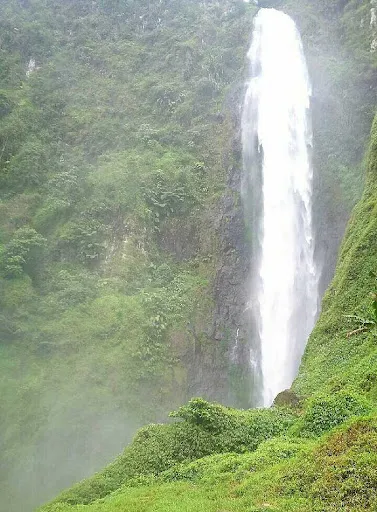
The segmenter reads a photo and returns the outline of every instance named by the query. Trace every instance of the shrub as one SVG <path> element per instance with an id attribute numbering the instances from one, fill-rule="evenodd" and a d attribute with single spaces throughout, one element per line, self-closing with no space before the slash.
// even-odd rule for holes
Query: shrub
<path id="1" fill-rule="evenodd" d="M 342 391 L 332 395 L 318 395 L 309 400 L 303 416 L 292 429 L 292 433 L 298 434 L 304 437 L 311 437 L 318 436 L 331 429 L 341 424 L 351 417 L 365 414 L 369 412 L 371 407 L 366 399 L 355 393 L 347 391 Z"/>
<path id="2" fill-rule="evenodd" d="M 225 407 L 218 404 L 210 403 L 200 398 L 195 398 L 170 415 L 181 418 L 183 421 L 168 425 L 150 425 L 139 430 L 132 443 L 116 461 L 100 473 L 63 493 L 55 500 L 56 503 L 63 502 L 73 504 L 87 504 L 107 495 L 131 479 L 146 475 L 157 475 L 179 463 L 188 462 L 199 459 L 208 455 L 229 452 L 243 453 L 247 451 L 253 451 L 264 441 L 287 431 L 295 417 L 286 410 L 277 408 L 242 411 Z"/>
<path id="3" fill-rule="evenodd" d="M 28 262 L 35 256 L 35 250 L 43 247 L 47 240 L 44 238 L 32 228 L 28 227 L 23 227 L 16 231 L 12 240 L 5 246 L 1 261 L 1 269 L 5 277 L 11 278 L 22 275 Z"/>

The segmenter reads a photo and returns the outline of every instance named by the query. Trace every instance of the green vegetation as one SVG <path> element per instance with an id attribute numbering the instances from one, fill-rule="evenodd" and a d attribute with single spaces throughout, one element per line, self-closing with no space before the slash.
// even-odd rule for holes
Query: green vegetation
<path id="1" fill-rule="evenodd" d="M 139 430 L 133 442 L 116 461 L 100 473 L 67 491 L 57 498 L 56 503 L 88 504 L 107 495 L 125 483 L 143 481 L 143 477 L 156 476 L 178 463 L 187 462 L 201 458 L 213 453 L 232 452 L 242 453 L 255 450 L 264 440 L 285 432 L 292 423 L 294 416 L 291 412 L 280 410 L 261 410 L 239 411 L 209 404 L 201 399 L 192 399 L 188 405 L 181 408 L 173 415 L 183 417 L 185 421 L 169 425 L 151 425 Z M 179 480 L 180 469 L 165 472 L 173 480 Z"/>
<path id="2" fill-rule="evenodd" d="M 154 426 L 140 431 L 134 442 L 114 464 L 92 479 L 64 493 L 49 505 L 42 509 L 47 512 L 80 510 L 97 511 L 130 510 L 141 511 L 182 511 L 201 510 L 206 511 L 229 510 L 237 512 L 277 510 L 282 511 L 305 511 L 339 510 L 339 506 L 348 511 L 373 510 L 377 504 L 376 481 L 376 466 L 377 430 L 376 415 L 353 418 L 327 435 L 309 440 L 288 435 L 280 436 L 261 442 L 254 451 L 224 453 L 206 456 L 192 462 L 177 463 L 177 459 L 170 459 L 171 468 L 164 471 L 164 457 L 170 454 L 167 443 L 162 442 L 161 433 L 165 429 L 165 439 L 175 439 L 170 427 Z M 100 490 L 114 482 L 115 473 L 120 487 L 105 498 L 91 502 Z M 137 475 L 129 477 L 130 466 L 135 468 L 136 461 L 140 462 Z M 191 444 L 183 435 L 180 453 Z M 195 435 L 203 436 L 206 429 L 199 429 Z M 140 450 L 142 444 L 150 446 L 147 452 Z M 154 450 L 153 443 L 158 443 L 158 451 Z M 183 430 L 190 428 L 188 424 L 183 424 Z M 138 458 L 133 461 L 132 456 L 137 454 Z M 158 471 L 152 469 L 156 463 Z M 159 455 L 162 463 L 157 463 Z M 284 428 L 279 432 L 284 435 Z"/>
<path id="3" fill-rule="evenodd" d="M 309 342 L 300 371 L 284 406 L 260 411 L 234 411 L 196 399 L 172 414 L 184 421 L 166 426 L 152 426 L 142 430 L 117 461 L 102 472 L 60 495 L 56 500 L 42 509 L 47 512 L 76 510 L 97 511 L 133 510 L 142 512 L 207 511 L 258 512 L 270 510 L 283 511 L 312 512 L 344 510 L 350 512 L 371 511 L 377 508 L 377 461 L 376 457 L 377 439 L 377 344 L 373 329 L 367 329 L 348 337 L 349 327 L 343 315 L 356 315 L 361 318 L 373 318 L 374 310 L 370 295 L 375 289 L 377 218 L 377 120 L 372 127 L 370 144 L 366 160 L 366 185 L 362 199 L 354 209 L 341 250 L 335 277 L 324 298 L 321 315 Z M 259 429 L 247 428 L 256 442 L 252 444 L 232 443 L 242 423 L 255 417 Z M 136 458 L 143 463 L 131 474 L 129 456 L 140 448 L 140 437 L 148 431 L 148 438 L 142 442 L 159 449 L 147 449 L 148 461 L 141 454 Z M 175 429 L 196 431 L 186 442 L 184 434 L 180 436 L 179 456 L 171 455 Z M 111 482 L 114 474 L 118 476 L 117 488 L 102 492 L 104 482 Z M 204 437 L 209 448 L 207 453 L 194 452 Z M 281 428 L 277 432 L 273 426 L 278 416 L 285 419 Z M 216 444 L 224 433 L 224 440 Z M 157 456 L 163 457 L 156 463 Z"/>
<path id="4" fill-rule="evenodd" d="M 0 7 L 0 319 L 0 408 L 3 462 L 0 466 L 0 510 L 19 512 L 54 496 L 58 491 L 104 466 L 123 448 L 139 425 L 164 419 L 169 410 L 185 402 L 199 388 L 227 399 L 228 340 L 212 343 L 213 285 L 220 257 L 215 234 L 219 222 L 213 213 L 226 188 L 227 170 L 233 162 L 233 93 L 242 76 L 250 22 L 255 8 L 237 0 L 227 0 L 221 4 L 175 0 L 96 2 L 85 1 L 5 0 Z M 207 376 L 205 368 L 210 363 L 224 371 L 224 385 L 217 387 L 215 376 Z"/>
<path id="5" fill-rule="evenodd" d="M 305 354 L 301 371 L 293 389 L 302 394 L 312 393 L 321 388 L 331 393 L 335 390 L 351 386 L 375 400 L 376 394 L 375 363 L 377 348 L 373 331 L 362 332 L 356 336 L 346 337 L 349 330 L 344 318 L 344 314 L 356 315 L 366 318 L 370 315 L 370 293 L 375 287 L 376 246 L 377 236 L 376 213 L 376 186 L 377 134 L 375 122 L 372 128 L 371 139 L 367 162 L 368 170 L 366 187 L 362 199 L 353 212 L 345 239 L 342 245 L 335 277 L 323 300 L 321 317 L 311 337 Z"/>
<path id="6" fill-rule="evenodd" d="M 376 331 L 375 328 L 377 324 L 377 297 L 376 293 L 370 293 L 371 299 L 371 303 L 368 309 L 368 313 L 366 317 L 361 316 L 353 314 L 354 315 L 345 315 L 345 318 L 352 323 L 357 325 L 357 327 L 347 333 L 348 337 L 364 332 L 369 331 L 376 335 Z"/>
<path id="7" fill-rule="evenodd" d="M 229 388 L 249 385 L 241 368 L 230 362 L 227 327 L 219 338 L 214 332 L 216 275 L 222 263 L 219 247 L 219 205 L 227 186 L 229 170 L 241 165 L 237 142 L 237 116 L 254 4 L 236 0 L 213 1 L 179 0 L 98 0 L 2 0 L 0 8 L 0 414 L 1 419 L 0 512 L 25 512 L 80 480 L 41 511 L 223 512 L 375 510 L 377 453 L 377 346 L 374 328 L 345 322 L 345 314 L 374 322 L 370 293 L 375 291 L 377 228 L 377 121 L 373 126 L 369 151 L 363 166 L 362 159 L 375 104 L 377 30 L 372 22 L 369 1 L 275 1 L 298 21 L 314 85 L 313 104 L 316 186 L 315 211 L 320 251 L 328 272 L 349 213 L 361 194 L 364 166 L 367 171 L 365 192 L 353 213 L 342 248 L 334 281 L 326 293 L 319 321 L 311 337 L 299 375 L 285 404 L 266 410 L 236 410 L 195 398 L 185 404 L 198 388 L 212 398 L 227 401 Z M 168 412 L 176 407 L 168 423 L 144 426 L 120 456 L 107 467 L 143 423 L 166 421 Z M 249 389 L 238 389 L 239 405 L 249 407 Z"/>

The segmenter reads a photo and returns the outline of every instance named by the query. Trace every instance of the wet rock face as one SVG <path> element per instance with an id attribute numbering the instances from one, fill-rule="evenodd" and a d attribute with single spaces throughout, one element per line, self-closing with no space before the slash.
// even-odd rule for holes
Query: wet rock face
<path id="1" fill-rule="evenodd" d="M 212 297 L 214 304 L 211 323 L 206 332 L 206 341 L 196 361 L 196 375 L 202 374 L 196 386 L 197 394 L 234 406 L 246 408 L 253 404 L 252 389 L 253 385 L 250 364 L 250 312 L 248 308 L 251 263 L 250 259 L 251 249 L 247 234 L 244 207 L 241 197 L 241 185 L 243 180 L 241 135 L 240 130 L 241 102 L 244 92 L 244 83 L 239 82 L 229 94 L 226 107 L 232 118 L 232 127 L 229 133 L 231 144 L 229 148 L 223 155 L 223 168 L 228 170 L 225 190 L 209 220 L 215 239 L 214 247 L 215 263 L 215 272 Z"/>
<path id="2" fill-rule="evenodd" d="M 199 250 L 199 239 L 197 226 L 192 219 L 187 219 L 183 223 L 181 219 L 171 219 L 162 226 L 161 233 L 159 237 L 159 246 L 161 250 L 173 256 L 176 261 L 180 262 L 192 259 L 196 256 Z"/>
<path id="3" fill-rule="evenodd" d="M 250 265 L 250 249 L 246 237 L 244 214 L 241 198 L 241 168 L 233 166 L 229 168 L 226 189 L 216 208 L 207 219 L 208 237 L 212 238 L 216 264 L 212 293 L 213 308 L 205 322 L 196 318 L 187 328 L 186 337 L 186 348 L 180 359 L 187 370 L 187 388 L 188 396 L 202 396 L 207 399 L 219 401 L 234 406 L 249 407 L 251 403 L 249 326 L 247 306 Z M 195 243 L 191 249 L 186 248 L 183 252 L 174 250 L 175 257 L 187 258 Z M 201 243 L 199 253 L 207 253 Z M 174 243 L 170 235 L 167 240 L 171 240 L 165 247 Z M 198 239 L 193 233 L 192 240 Z M 188 338 L 192 343 L 187 347 Z"/>
<path id="4" fill-rule="evenodd" d="M 219 245 L 218 249 L 219 259 L 214 286 L 214 297 L 215 305 L 212 337 L 215 343 L 222 345 L 224 350 L 224 358 L 227 363 L 227 370 L 226 374 L 228 394 L 224 399 L 230 403 L 245 406 L 250 406 L 249 380 L 250 376 L 250 347 L 248 338 L 249 326 L 248 311 L 247 307 L 250 264 L 250 248 L 246 238 L 245 221 L 240 192 L 242 171 L 238 168 L 232 166 L 229 170 L 227 189 L 219 203 L 218 221 L 216 227 Z"/>
<path id="5" fill-rule="evenodd" d="M 240 195 L 240 171 L 236 169 L 231 169 L 229 178 L 228 189 L 220 202 L 217 231 L 218 235 L 220 260 L 214 286 L 214 297 L 216 304 L 213 335 L 215 340 L 222 340 L 226 335 L 225 331 L 228 331 L 228 337 L 232 340 L 236 341 L 238 330 L 242 330 L 243 326 L 242 315 L 247 306 L 248 295 L 247 290 L 247 282 L 249 267 L 249 248 L 246 243 L 245 236 L 244 218 Z M 239 332 L 237 337 L 242 337 L 243 333 Z"/>

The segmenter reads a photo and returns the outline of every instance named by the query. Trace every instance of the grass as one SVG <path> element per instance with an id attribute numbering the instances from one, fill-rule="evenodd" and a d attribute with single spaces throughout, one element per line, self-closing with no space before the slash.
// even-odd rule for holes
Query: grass
<path id="1" fill-rule="evenodd" d="M 375 449 L 377 445 L 377 417 L 373 415 L 354 419 L 316 440 L 309 441 L 295 439 L 279 438 L 264 442 L 254 453 L 237 454 L 231 453 L 210 456 L 188 464 L 182 464 L 158 476 L 131 481 L 107 497 L 85 506 L 56 503 L 44 508 L 43 512 L 72 511 L 109 512 L 116 511 L 159 512 L 205 511 L 216 512 L 258 512 L 272 510 L 281 511 L 314 512 L 343 509 L 350 512 L 373 510 L 377 502 L 376 484 L 377 480 L 377 457 Z"/>

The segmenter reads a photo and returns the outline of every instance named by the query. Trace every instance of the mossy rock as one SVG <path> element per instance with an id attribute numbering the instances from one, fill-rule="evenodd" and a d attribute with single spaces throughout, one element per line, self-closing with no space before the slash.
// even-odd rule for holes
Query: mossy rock
<path id="1" fill-rule="evenodd" d="M 280 407 L 284 407 L 299 408 L 301 404 L 303 399 L 290 389 L 286 389 L 278 394 L 275 398 L 273 404 L 275 406 Z"/>

